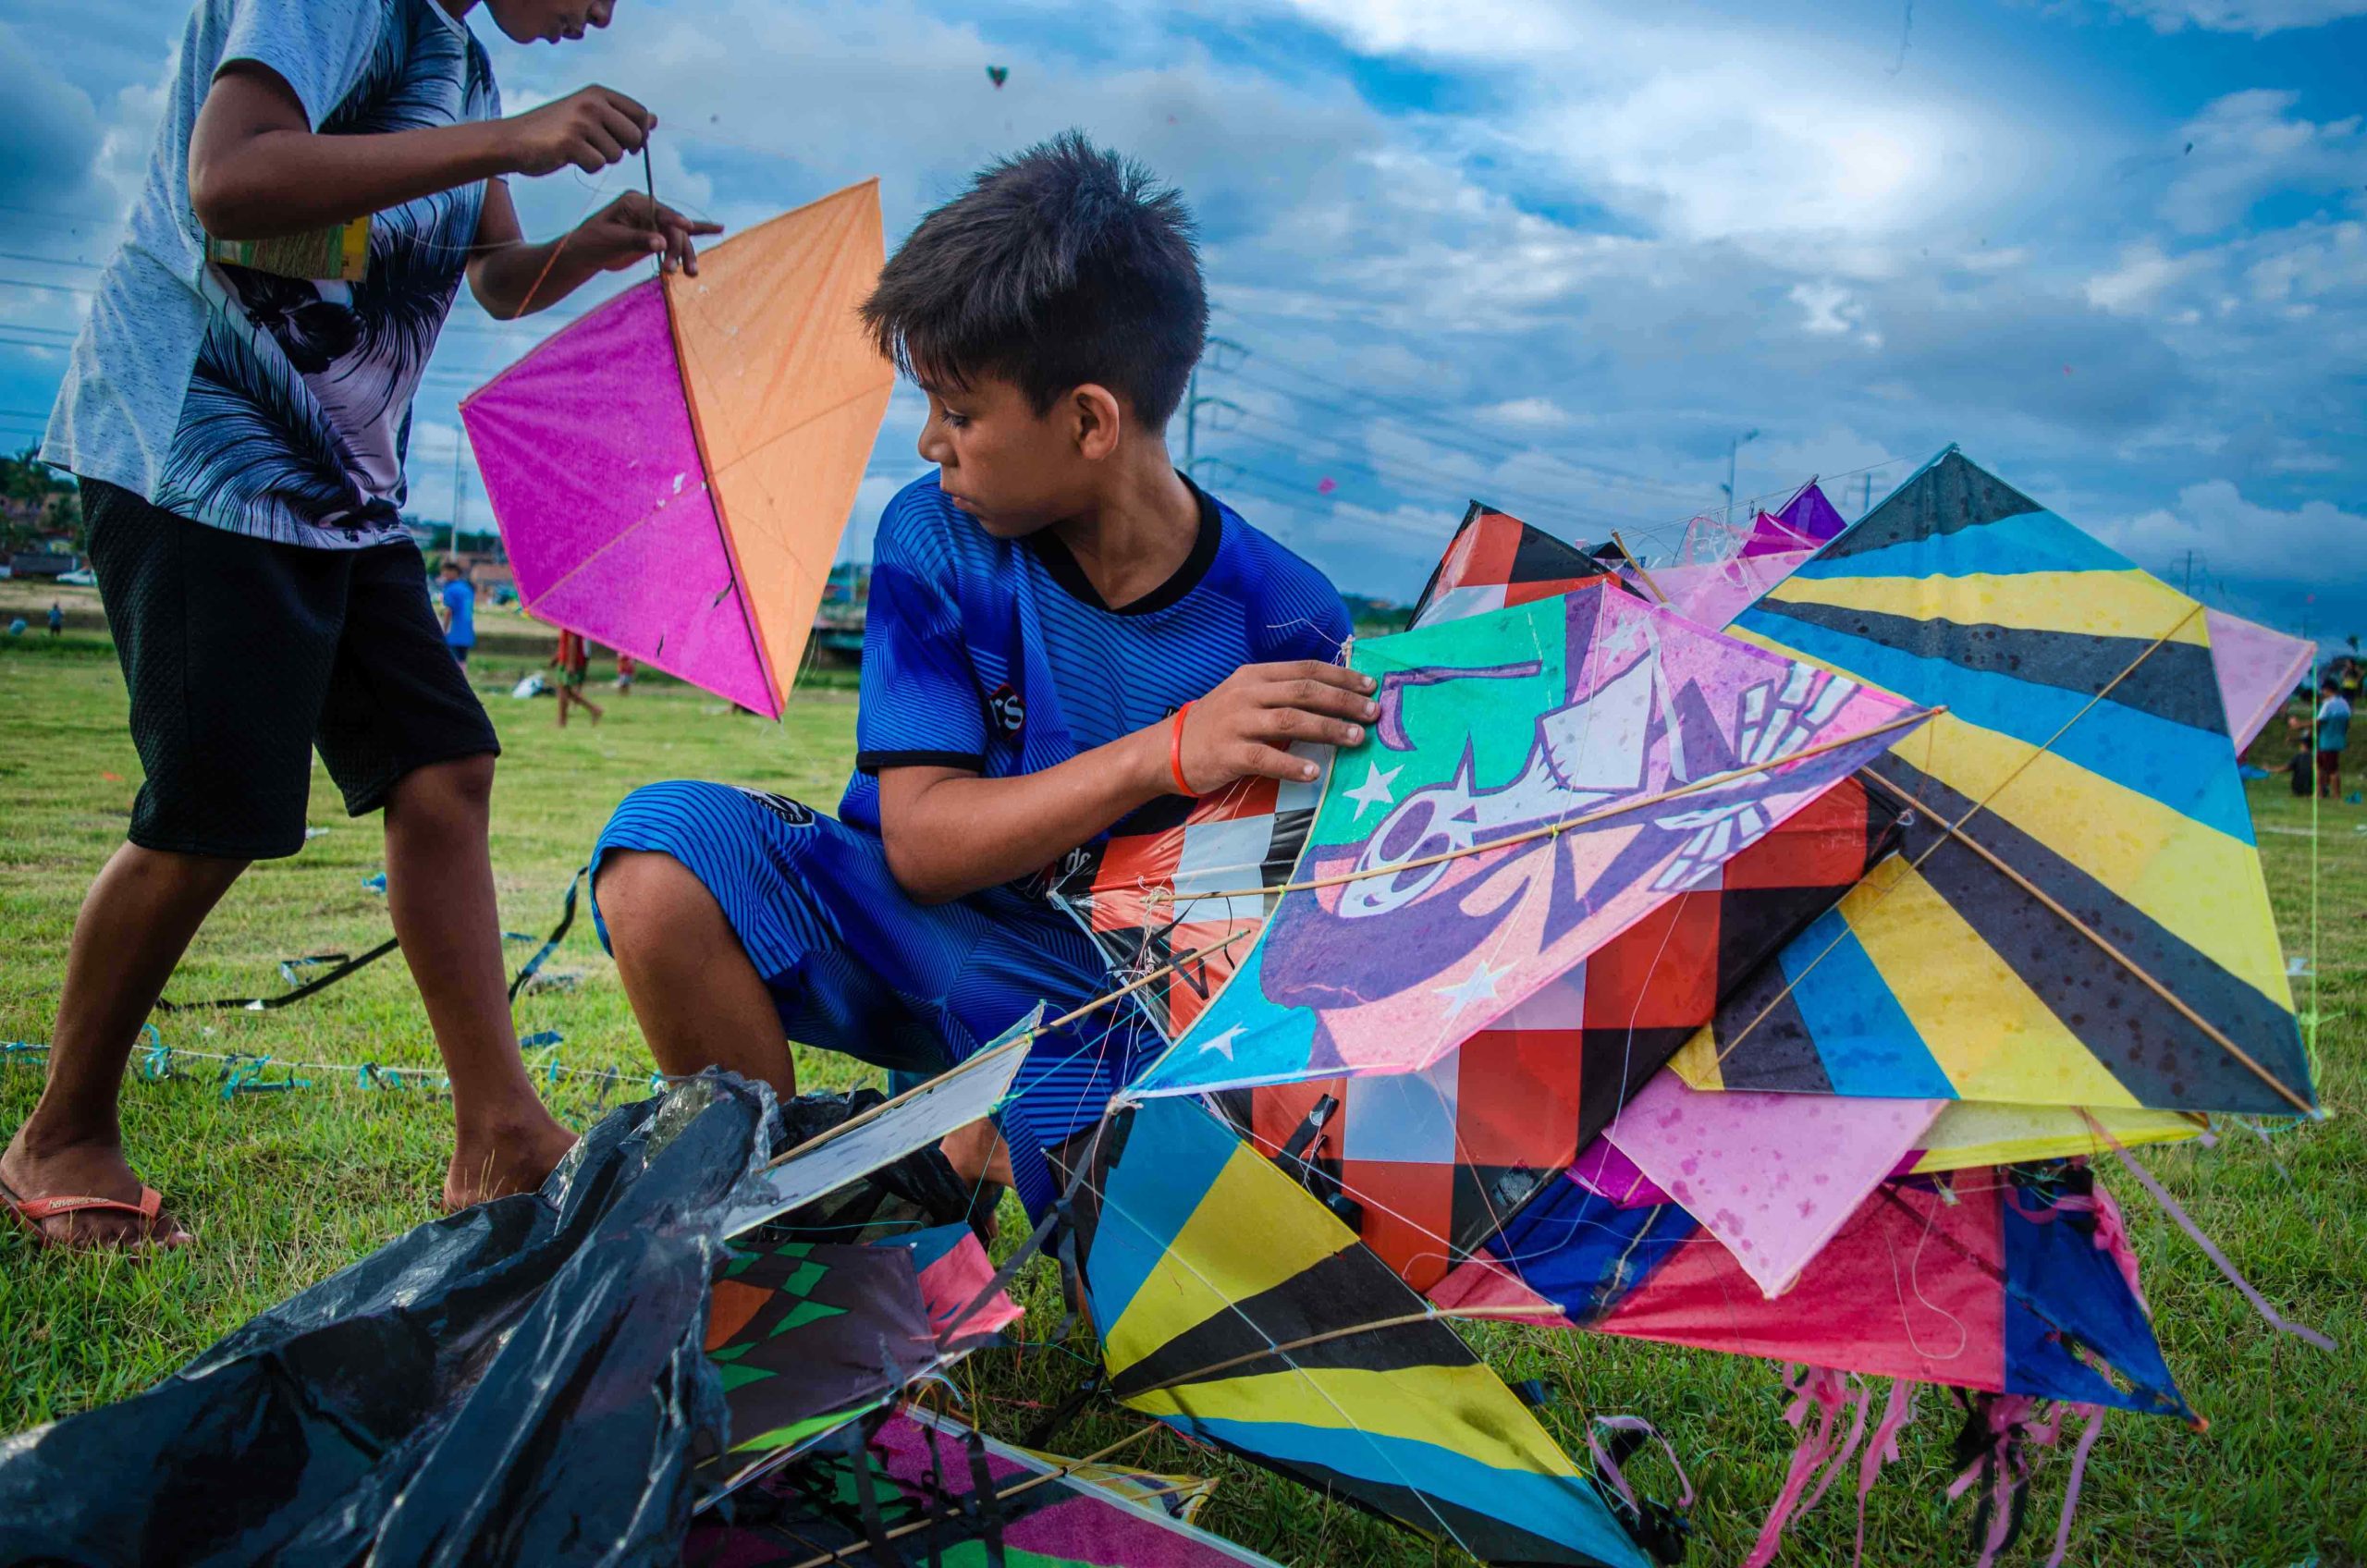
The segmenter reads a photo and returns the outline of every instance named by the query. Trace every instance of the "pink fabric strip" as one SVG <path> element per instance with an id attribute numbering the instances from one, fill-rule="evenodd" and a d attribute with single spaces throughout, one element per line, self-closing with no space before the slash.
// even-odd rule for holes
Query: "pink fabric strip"
<path id="1" fill-rule="evenodd" d="M 1675 1472 L 1681 1491 L 1675 1502 L 1679 1509 L 1691 1507 L 1695 1494 L 1673 1444 L 1645 1417 L 1623 1415 L 1595 1416 L 1587 1435 L 1589 1452 L 1597 1465 L 1632 1513 L 1641 1514 L 1641 1507 L 1621 1469 L 1597 1434 L 1600 1429 L 1642 1432 L 1662 1446 Z"/>
<path id="2" fill-rule="evenodd" d="M 2292 1335 L 2330 1353 L 2339 1349 L 2334 1341 L 2317 1330 L 2285 1319 L 2240 1273 L 2169 1193 L 2101 1123 L 2089 1116 L 2090 1124 L 2110 1145 L 2122 1164 L 2199 1246 L 2218 1270 L 2248 1299 L 2265 1322 L 2276 1330 Z"/>
<path id="3" fill-rule="evenodd" d="M 1784 1486 L 1772 1506 L 1744 1568 L 1765 1568 L 1775 1557 L 1784 1527 L 1815 1504 L 1862 1437 L 1868 1389 L 1863 1382 L 1830 1367 L 1796 1367 L 1785 1381 L 1796 1396 L 1784 1416 L 1787 1423 L 1804 1431 L 1792 1454 Z M 1854 1404 L 1856 1416 L 1846 1445 L 1835 1452 L 1835 1432 L 1844 1408 Z M 1809 1495 L 1809 1488 L 1822 1469 L 1823 1479 Z M 1814 1430 L 1808 1429 L 1811 1408 L 1816 1411 Z"/>
<path id="4" fill-rule="evenodd" d="M 2076 1448 L 2054 1549 L 2044 1568 L 2060 1568 L 2066 1555 L 2078 1501 L 2083 1485 L 2085 1468 L 2091 1450 L 2101 1432 L 2105 1411 L 2103 1407 L 2091 1404 L 2074 1407 L 2085 1413 L 2087 1425 Z"/>
<path id="5" fill-rule="evenodd" d="M 1867 1498 L 1883 1467 L 1900 1459 L 1898 1440 L 1903 1428 L 1911 1422 L 1922 1384 L 1911 1378 L 1894 1378 L 1884 1411 L 1874 1429 L 1870 1442 L 1859 1460 L 1856 1547 L 1853 1563 L 1862 1563 Z"/>

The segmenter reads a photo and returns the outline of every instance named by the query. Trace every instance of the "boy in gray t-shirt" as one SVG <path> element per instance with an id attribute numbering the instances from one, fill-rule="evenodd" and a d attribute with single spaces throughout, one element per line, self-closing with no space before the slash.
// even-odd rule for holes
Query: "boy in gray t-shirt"
<path id="1" fill-rule="evenodd" d="M 627 96 L 597 87 L 503 119 L 487 56 L 464 22 L 477 0 L 197 0 L 178 52 L 148 174 L 84 325 L 42 448 L 44 459 L 80 477 L 92 559 L 131 697 L 131 730 L 145 772 L 128 837 L 88 893 L 74 931 L 41 1101 L 0 1155 L 0 1200 L 51 1244 L 170 1245 L 190 1239 L 126 1162 L 116 1096 L 130 1046 L 191 937 L 247 864 L 300 848 L 314 748 L 355 815 L 385 808 L 390 913 L 452 1080 L 458 1135 L 443 1196 L 450 1207 L 538 1185 L 573 1139 L 542 1105 L 523 1072 L 508 1011 L 485 827 L 497 741 L 422 592 L 424 564 L 399 522 L 411 398 L 461 281 L 499 318 L 546 308 L 597 275 L 650 259 L 695 270 L 692 237 L 717 230 L 629 194 L 554 242 L 525 243 L 502 177 L 603 169 L 643 147 L 656 118 Z M 613 0 L 483 0 L 495 26 L 517 43 L 573 39 L 609 22 Z"/>

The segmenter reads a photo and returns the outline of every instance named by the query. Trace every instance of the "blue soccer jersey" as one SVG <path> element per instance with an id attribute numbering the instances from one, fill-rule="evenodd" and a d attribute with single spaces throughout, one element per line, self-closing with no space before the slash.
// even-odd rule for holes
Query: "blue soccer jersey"
<path id="1" fill-rule="evenodd" d="M 942 765 L 1001 778 L 1042 770 L 1152 723 L 1211 690 L 1242 665 L 1308 658 L 1334 661 L 1352 624 L 1338 594 L 1321 574 L 1196 486 L 1201 522 L 1192 553 L 1169 581 L 1140 599 L 1114 609 L 1105 605 L 1066 547 L 1048 530 L 1017 541 L 996 539 L 949 503 L 933 474 L 904 487 L 885 508 L 875 546 L 860 685 L 857 767 L 840 805 L 840 820 L 878 830 L 877 772 L 899 766 Z"/>

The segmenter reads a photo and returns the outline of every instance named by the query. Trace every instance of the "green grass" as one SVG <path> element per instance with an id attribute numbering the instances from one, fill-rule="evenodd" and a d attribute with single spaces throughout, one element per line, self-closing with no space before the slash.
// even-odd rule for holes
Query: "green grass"
<path id="1" fill-rule="evenodd" d="M 2128 1208 L 2165 1351 L 2210 1431 L 2115 1415 L 2091 1464 L 2069 1561 L 2116 1564 L 2367 1562 L 2367 1228 L 2360 1199 L 2367 1153 L 2357 1119 L 2367 983 L 2367 810 L 2334 805 L 2313 841 L 2307 809 L 2275 779 L 2251 787 L 2271 888 L 2289 953 L 2310 951 L 2311 850 L 2317 848 L 2321 1088 L 2333 1120 L 2262 1141 L 2231 1128 L 2215 1149 L 2158 1152 L 2148 1160 L 2249 1277 L 2290 1316 L 2335 1336 L 2345 1348 L 2332 1356 L 2271 1332 L 2130 1182 L 2106 1172 Z M 38 1253 L 15 1232 L 0 1238 L 0 1433 L 134 1393 L 244 1319 L 432 1215 L 448 1150 L 448 1108 L 425 1089 L 384 1092 L 299 1068 L 313 1088 L 225 1100 L 211 1072 L 125 1089 L 125 1121 L 135 1160 L 202 1239 L 194 1251 L 146 1265 Z M 834 803 L 852 753 L 853 698 L 842 678 L 800 694 L 781 728 L 730 714 L 715 699 L 664 680 L 620 698 L 595 685 L 608 721 L 556 730 L 551 704 L 505 695 L 530 658 L 493 656 L 472 668 L 505 741 L 492 844 L 506 928 L 541 933 L 607 809 L 634 785 L 676 775 L 721 778 Z M 0 641 L 0 1039 L 45 1040 L 73 915 L 91 875 L 120 839 L 140 773 L 125 731 L 122 684 L 101 635 Z M 1542 1378 L 1558 1395 L 1546 1420 L 1582 1452 L 1582 1413 L 1638 1412 L 1673 1438 L 1697 1485 L 1695 1562 L 1734 1562 L 1746 1552 L 1791 1448 L 1775 1367 L 1762 1362 L 1583 1336 L 1489 1326 L 1469 1332 L 1506 1378 Z M 276 989 L 282 957 L 374 945 L 387 930 L 383 900 L 362 885 L 382 864 L 378 823 L 345 819 L 325 777 L 316 774 L 312 822 L 330 829 L 295 858 L 252 870 L 202 932 L 168 994 L 199 998 Z M 391 959 L 313 1000 L 281 1012 L 200 1012 L 159 1019 L 167 1043 L 185 1048 L 269 1053 L 280 1061 L 431 1065 L 434 1047 L 406 972 Z M 1453 1558 L 1311 1493 L 1159 1435 L 1134 1459 L 1226 1477 L 1203 1522 L 1292 1563 L 1417 1564 Z M 1954 1423 L 1930 1400 L 1869 1509 L 1868 1562 L 1965 1561 L 1965 1509 L 1940 1502 Z M 521 998 L 520 1031 L 562 1030 L 565 1062 L 641 1072 L 652 1066 L 585 920 L 549 965 L 576 983 Z M 977 1356 L 963 1375 L 991 1428 L 1015 1435 L 1074 1383 L 1086 1340 L 1055 1348 Z M 1792 1537 L 1785 1562 L 1846 1562 L 1855 1522 L 1846 1482 Z M 2042 1560 L 2067 1464 L 2055 1454 L 2042 1468 L 2023 1561 Z M 0 1128 L 12 1128 L 39 1093 L 35 1058 L 0 1070 Z M 1078 1419 L 1059 1440 L 1079 1453 L 1124 1434 L 1138 1419 L 1105 1407 Z M 830 1087 L 866 1080 L 867 1069 L 808 1053 L 807 1081 Z M 1060 1319 L 1056 1291 L 1031 1280 L 1029 1337 L 1041 1340 Z M 595 1113 L 594 1090 L 564 1081 L 550 1091 L 560 1113 L 580 1123 Z M 1648 1490 L 1669 1479 L 1655 1461 L 1637 1467 Z"/>

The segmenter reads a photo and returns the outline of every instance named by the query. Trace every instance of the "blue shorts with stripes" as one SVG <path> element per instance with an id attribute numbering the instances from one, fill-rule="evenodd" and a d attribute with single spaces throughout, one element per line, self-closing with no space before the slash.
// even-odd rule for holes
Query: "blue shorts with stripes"
<path id="1" fill-rule="evenodd" d="M 609 939 L 596 902 L 599 864 L 611 850 L 665 852 L 691 870 L 712 893 L 774 998 L 788 1037 L 907 1074 L 929 1074 L 953 1065 L 1011 1028 L 1041 1000 L 1055 1017 L 1112 988 L 1088 937 L 1068 916 L 1016 890 L 1000 887 L 935 906 L 914 902 L 893 879 L 879 839 L 784 797 L 717 783 L 675 780 L 640 788 L 619 805 L 593 850 L 594 914 L 604 947 Z M 1098 1120 L 1110 1096 L 1149 1063 L 1160 1041 L 1140 1011 L 1121 1003 L 1036 1041 L 1000 1121 L 1014 1151 L 1014 1173 L 1030 1211 L 1040 1216 L 1056 1194 L 1034 1150 L 1053 1145 Z"/>

